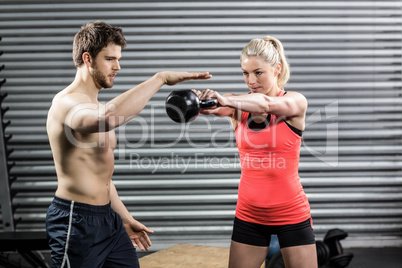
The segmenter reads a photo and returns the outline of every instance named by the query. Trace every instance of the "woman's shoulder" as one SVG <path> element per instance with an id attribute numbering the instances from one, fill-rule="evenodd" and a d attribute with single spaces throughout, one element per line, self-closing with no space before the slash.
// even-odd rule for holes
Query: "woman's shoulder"
<path id="1" fill-rule="evenodd" d="M 293 97 L 302 98 L 306 99 L 306 98 L 302 93 L 295 91 L 284 91 L 284 95 L 282 96 L 287 97 Z"/>

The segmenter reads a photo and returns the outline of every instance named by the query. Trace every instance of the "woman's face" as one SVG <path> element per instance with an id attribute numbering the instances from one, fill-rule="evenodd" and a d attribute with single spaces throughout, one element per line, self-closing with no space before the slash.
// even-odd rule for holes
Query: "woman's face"
<path id="1" fill-rule="evenodd" d="M 280 71 L 280 63 L 277 64 L 277 68 L 273 68 L 270 64 L 265 62 L 261 57 L 253 56 L 249 56 L 251 57 L 244 58 L 241 63 L 241 66 L 243 73 L 244 80 L 247 85 L 252 93 L 259 93 L 264 94 L 270 96 L 276 96 L 279 90 L 277 86 L 277 77 L 279 73 L 278 70 Z"/>

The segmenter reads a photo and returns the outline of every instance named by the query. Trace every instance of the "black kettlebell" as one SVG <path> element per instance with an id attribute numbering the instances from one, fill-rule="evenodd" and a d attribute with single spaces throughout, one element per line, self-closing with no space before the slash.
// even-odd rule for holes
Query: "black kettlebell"
<path id="1" fill-rule="evenodd" d="M 194 92 L 190 90 L 179 90 L 177 91 L 172 91 L 168 96 L 165 103 L 166 111 L 167 115 L 175 122 L 180 123 L 186 123 L 194 120 L 199 114 L 201 108 L 206 108 L 214 106 L 218 104 L 217 99 L 200 100 Z"/>

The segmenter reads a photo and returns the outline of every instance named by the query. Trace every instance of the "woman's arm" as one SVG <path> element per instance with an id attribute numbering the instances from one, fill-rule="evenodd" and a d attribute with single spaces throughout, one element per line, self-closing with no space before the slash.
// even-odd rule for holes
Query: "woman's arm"
<path id="1" fill-rule="evenodd" d="M 257 114 L 268 114 L 268 113 L 289 118 L 304 115 L 307 107 L 307 100 L 303 95 L 297 92 L 288 92 L 284 97 L 270 97 L 259 93 L 235 95 L 234 94 L 228 95 L 221 95 L 215 91 L 208 90 L 210 91 L 202 96 L 205 98 L 217 98 L 220 106 L 227 107 Z"/>
<path id="2" fill-rule="evenodd" d="M 220 95 L 218 92 L 208 89 L 199 94 L 200 99 L 205 99 L 216 98 L 218 101 L 218 107 L 213 107 L 209 112 L 209 109 L 205 109 L 201 111 L 204 114 L 214 114 L 220 116 L 224 116 L 230 114 L 231 118 L 234 119 L 234 111 L 239 110 L 256 114 L 272 114 L 285 117 L 290 124 L 303 131 L 306 110 L 308 105 L 306 98 L 301 94 L 297 92 L 288 92 L 284 97 L 270 97 L 260 93 L 244 94 L 234 95 L 236 94 L 228 94 Z"/>

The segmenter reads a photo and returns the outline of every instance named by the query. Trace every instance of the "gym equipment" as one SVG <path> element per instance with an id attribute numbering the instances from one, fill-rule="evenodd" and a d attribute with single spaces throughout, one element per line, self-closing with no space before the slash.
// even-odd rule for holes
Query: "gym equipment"
<path id="1" fill-rule="evenodd" d="M 353 253 L 344 253 L 342 247 L 340 243 L 340 240 L 344 239 L 348 236 L 347 232 L 344 231 L 336 228 L 337 229 L 332 229 L 328 231 L 324 238 L 324 243 L 328 246 L 330 253 L 328 263 L 330 267 L 342 268 L 348 266 L 354 256 Z"/>
<path id="2" fill-rule="evenodd" d="M 328 246 L 322 241 L 316 241 L 316 247 L 318 264 L 320 267 L 324 265 L 328 262 L 328 260 L 330 257 L 330 251 Z"/>
<path id="3" fill-rule="evenodd" d="M 18 263 L 15 266 L 15 261 L 9 258 L 1 253 L 6 252 L 16 251 L 27 262 L 34 267 L 49 268 L 50 266 L 40 251 L 45 250 L 50 250 L 47 238 L 46 232 L 38 232 L 34 231 L 24 232 L 16 232 L 0 232 L 0 267 L 21 267 Z"/>
<path id="4" fill-rule="evenodd" d="M 201 108 L 206 108 L 214 106 L 218 104 L 217 99 L 200 100 L 194 92 L 190 90 L 179 90 L 177 91 L 172 91 L 168 96 L 165 103 L 166 111 L 167 115 L 175 122 L 180 123 L 185 123 L 193 121 L 199 114 Z"/>

